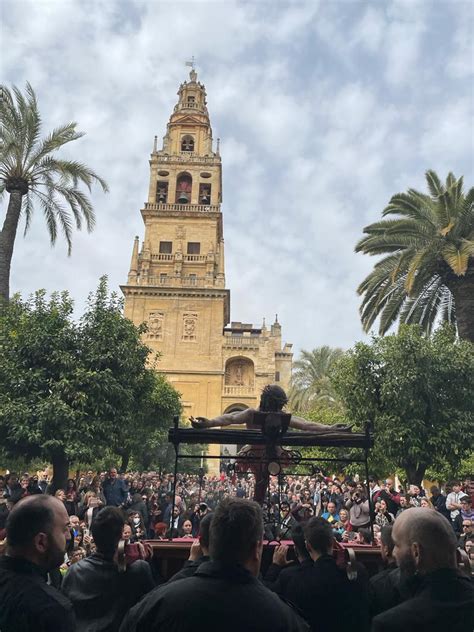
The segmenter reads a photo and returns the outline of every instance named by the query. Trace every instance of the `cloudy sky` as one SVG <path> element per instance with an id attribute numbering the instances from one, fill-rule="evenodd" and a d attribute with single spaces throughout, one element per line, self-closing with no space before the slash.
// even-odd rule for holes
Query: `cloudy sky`
<path id="1" fill-rule="evenodd" d="M 341 0 L 277 2 L 115 0 L 1 0 L 1 81 L 22 86 L 29 80 L 37 93 L 46 129 L 74 119 L 87 134 L 67 151 L 107 178 L 111 193 L 93 192 L 98 224 L 93 234 L 76 233 L 70 259 L 61 240 L 51 249 L 41 214 L 37 213 L 28 237 L 18 236 L 13 261 L 12 290 L 27 294 L 40 287 L 69 290 L 76 300 L 78 314 L 101 274 L 108 274 L 113 289 L 126 280 L 134 234 L 144 236 L 140 212 L 148 191 L 148 161 L 155 133 L 161 140 L 181 82 L 188 77 L 184 61 L 195 55 L 199 78 L 206 86 L 214 138 L 220 137 L 224 174 L 224 226 L 226 242 L 227 285 L 231 290 L 231 319 L 260 324 L 264 315 L 271 322 L 278 311 L 285 340 L 295 343 L 295 350 L 326 344 L 347 348 L 363 337 L 358 314 L 356 287 L 373 266 L 372 259 L 352 252 L 364 226 L 377 219 L 392 194 L 410 187 L 424 187 L 424 171 L 433 167 L 443 178 L 450 169 L 473 186 L 474 116 L 474 2 L 458 0 L 382 0 L 367 2 Z"/>

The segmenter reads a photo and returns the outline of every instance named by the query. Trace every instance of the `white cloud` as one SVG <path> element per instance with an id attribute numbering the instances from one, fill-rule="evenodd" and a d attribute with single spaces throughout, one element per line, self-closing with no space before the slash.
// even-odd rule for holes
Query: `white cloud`
<path id="1" fill-rule="evenodd" d="M 453 37 L 454 51 L 447 61 L 446 68 L 446 72 L 455 79 L 462 79 L 467 80 L 474 75 L 474 6 L 470 1 L 466 5 L 467 11 L 460 14 L 456 13 L 457 23 Z"/>
<path id="2" fill-rule="evenodd" d="M 359 45 L 367 49 L 370 53 L 378 52 L 384 41 L 384 34 L 386 27 L 386 22 L 383 15 L 383 11 L 370 5 L 366 9 L 363 15 L 355 26 L 352 41 L 352 45 Z"/>
<path id="3" fill-rule="evenodd" d="M 474 103 L 472 99 L 465 97 L 456 99 L 452 102 L 433 108 L 431 112 L 427 113 L 424 119 L 423 130 L 421 137 L 421 154 L 426 161 L 435 161 L 439 168 L 447 172 L 460 154 L 468 156 L 467 164 L 468 172 L 464 175 L 472 177 L 474 169 Z"/>

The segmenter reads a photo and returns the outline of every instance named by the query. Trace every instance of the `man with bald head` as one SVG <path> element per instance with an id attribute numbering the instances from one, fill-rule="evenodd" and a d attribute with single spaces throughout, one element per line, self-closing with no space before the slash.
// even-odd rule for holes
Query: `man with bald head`
<path id="1" fill-rule="evenodd" d="M 471 632 L 474 628 L 474 588 L 469 578 L 458 571 L 456 556 L 457 543 L 453 529 L 443 516 L 434 510 L 421 508 L 414 508 L 402 513 L 395 521 L 392 533 L 394 544 L 393 554 L 396 559 L 402 574 L 408 577 L 411 597 L 399 605 L 384 612 L 373 619 L 372 632 L 415 632 L 428 631 Z"/>
<path id="2" fill-rule="evenodd" d="M 14 507 L 8 517 L 6 525 L 7 544 L 6 555 L 0 558 L 0 632 L 73 632 L 76 626 L 72 606 L 69 600 L 53 587 L 47 584 L 47 573 L 61 565 L 63 561 L 67 543 L 70 537 L 70 527 L 69 518 L 63 503 L 54 497 L 45 495 L 34 495 L 21 500 Z"/>

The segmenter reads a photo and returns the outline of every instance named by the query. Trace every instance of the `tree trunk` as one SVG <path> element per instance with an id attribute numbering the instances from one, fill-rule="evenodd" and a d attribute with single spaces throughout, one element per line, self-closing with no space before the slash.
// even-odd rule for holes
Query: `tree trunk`
<path id="1" fill-rule="evenodd" d="M 427 466 L 424 464 L 405 464 L 404 468 L 407 475 L 408 484 L 413 484 L 421 487 L 424 476 Z"/>
<path id="2" fill-rule="evenodd" d="M 131 453 L 130 449 L 125 449 L 119 453 L 121 457 L 121 462 L 120 471 L 122 472 L 126 472 L 129 462 Z"/>
<path id="3" fill-rule="evenodd" d="M 55 493 L 59 489 L 66 489 L 66 485 L 69 473 L 69 461 L 63 452 L 53 455 L 52 459 L 53 473 L 52 488 L 52 492 Z"/>
<path id="4" fill-rule="evenodd" d="M 154 457 L 153 453 L 145 452 L 142 456 L 142 461 L 143 469 L 145 470 L 149 470 L 151 466 Z"/>
<path id="5" fill-rule="evenodd" d="M 10 269 L 17 229 L 21 211 L 22 201 L 22 193 L 16 189 L 10 192 L 9 202 L 5 219 L 0 235 L 0 303 L 4 301 L 8 302 L 9 298 Z"/>
<path id="6" fill-rule="evenodd" d="M 457 327 L 459 336 L 462 339 L 474 342 L 474 261 L 471 259 L 467 270 L 464 276 L 456 276 L 450 273 L 450 277 L 445 284 L 453 294 L 455 306 Z"/>

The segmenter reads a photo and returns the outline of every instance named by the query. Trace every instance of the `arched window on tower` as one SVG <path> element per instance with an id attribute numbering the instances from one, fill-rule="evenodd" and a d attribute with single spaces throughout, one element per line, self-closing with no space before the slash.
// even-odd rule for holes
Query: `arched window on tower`
<path id="1" fill-rule="evenodd" d="M 202 204 L 206 204 L 206 205 L 210 204 L 211 198 L 211 185 L 207 183 L 201 183 L 199 189 L 199 203 Z"/>
<path id="2" fill-rule="evenodd" d="M 168 182 L 162 181 L 158 181 L 157 183 L 156 200 L 159 203 L 166 203 L 168 198 Z"/>
<path id="3" fill-rule="evenodd" d="M 194 150 L 194 138 L 190 135 L 186 135 L 182 137 L 181 144 L 181 151 L 189 152 L 193 152 Z"/>
<path id="4" fill-rule="evenodd" d="M 183 204 L 188 204 L 191 202 L 192 182 L 192 177 L 187 173 L 180 173 L 177 178 L 176 195 L 176 203 Z"/>

